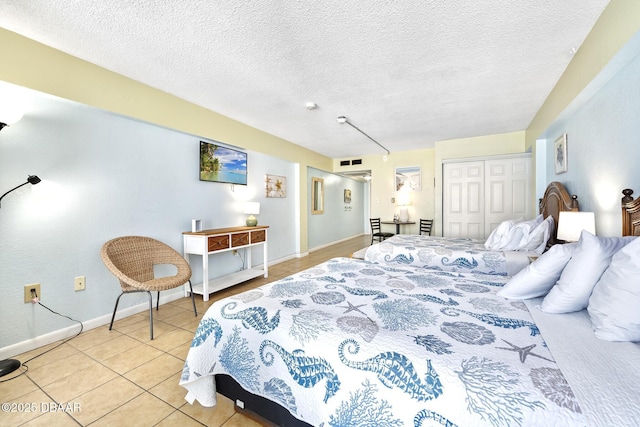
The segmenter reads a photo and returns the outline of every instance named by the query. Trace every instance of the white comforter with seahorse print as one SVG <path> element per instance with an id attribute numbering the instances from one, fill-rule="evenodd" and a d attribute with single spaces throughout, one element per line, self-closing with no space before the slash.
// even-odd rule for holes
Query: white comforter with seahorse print
<path id="1" fill-rule="evenodd" d="M 513 275 L 529 264 L 532 256 L 537 258 L 539 253 L 524 251 L 492 251 L 485 249 L 483 241 L 466 238 L 449 238 L 420 235 L 396 235 L 379 243 L 370 246 L 365 253 L 364 259 L 371 262 L 399 265 L 407 265 L 435 270 L 498 275 Z"/>
<path id="2" fill-rule="evenodd" d="M 296 417 L 314 426 L 420 426 L 435 425 L 460 426 L 581 426 L 585 425 L 579 405 L 553 358 L 524 304 L 508 301 L 494 294 L 507 280 L 500 276 L 474 275 L 392 266 L 342 258 L 337 258 L 284 279 L 214 303 L 204 316 L 197 330 L 185 363 L 180 385 L 188 390 L 187 401 L 197 400 L 204 406 L 216 405 L 213 374 L 228 373 L 247 390 L 283 405 Z"/>

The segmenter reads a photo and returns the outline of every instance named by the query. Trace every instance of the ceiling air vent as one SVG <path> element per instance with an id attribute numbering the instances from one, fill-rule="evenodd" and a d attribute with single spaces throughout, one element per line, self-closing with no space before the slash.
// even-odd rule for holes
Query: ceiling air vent
<path id="1" fill-rule="evenodd" d="M 362 163 L 362 159 L 355 159 L 351 161 L 351 164 L 354 165 L 361 165 Z"/>
<path id="2" fill-rule="evenodd" d="M 340 162 L 340 166 L 348 166 L 350 165 L 350 161 L 348 160 L 343 160 L 341 161 Z"/>

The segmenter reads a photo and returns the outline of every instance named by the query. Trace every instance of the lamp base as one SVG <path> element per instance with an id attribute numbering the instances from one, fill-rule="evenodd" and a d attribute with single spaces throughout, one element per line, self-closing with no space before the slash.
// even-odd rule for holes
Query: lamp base
<path id="1" fill-rule="evenodd" d="M 10 373 L 20 368 L 21 364 L 17 359 L 6 359 L 0 361 L 0 377 L 1 377 Z"/>
<path id="2" fill-rule="evenodd" d="M 258 221 L 256 217 L 252 215 L 251 215 L 247 218 L 246 223 L 246 225 L 252 227 L 257 225 L 258 223 Z"/>

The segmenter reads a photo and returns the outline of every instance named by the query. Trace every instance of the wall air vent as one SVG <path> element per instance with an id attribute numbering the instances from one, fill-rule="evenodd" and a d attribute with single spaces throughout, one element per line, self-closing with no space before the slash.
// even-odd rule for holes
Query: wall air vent
<path id="1" fill-rule="evenodd" d="M 354 165 L 361 165 L 362 163 L 362 159 L 355 159 L 351 161 L 351 164 Z"/>

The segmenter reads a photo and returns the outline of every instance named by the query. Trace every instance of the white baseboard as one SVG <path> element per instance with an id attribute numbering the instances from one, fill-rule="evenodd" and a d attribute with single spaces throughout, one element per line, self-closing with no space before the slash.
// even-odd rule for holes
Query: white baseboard
<path id="1" fill-rule="evenodd" d="M 364 235 L 364 233 L 360 233 L 360 234 L 355 235 L 338 240 L 312 248 L 309 249 L 309 252 L 313 252 L 333 245 L 338 244 L 351 239 Z"/>
<path id="2" fill-rule="evenodd" d="M 76 323 L 71 326 L 29 339 L 0 349 L 0 360 L 12 357 L 73 336 L 77 334 L 80 326 Z M 112 312 L 83 322 L 83 332 L 109 324 L 111 320 Z M 149 306 L 148 302 L 125 308 L 119 309 L 116 315 L 116 320 L 149 310 Z M 170 292 L 161 293 L 160 301 L 160 305 L 185 297 L 182 287 L 176 288 L 176 292 Z"/>

